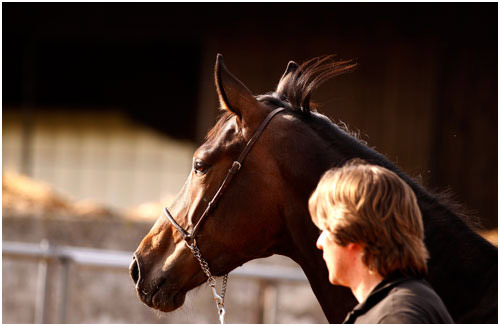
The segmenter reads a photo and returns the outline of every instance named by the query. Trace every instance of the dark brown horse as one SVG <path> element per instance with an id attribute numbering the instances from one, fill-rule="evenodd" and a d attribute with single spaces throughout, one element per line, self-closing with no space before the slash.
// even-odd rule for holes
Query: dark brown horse
<path id="1" fill-rule="evenodd" d="M 302 267 L 329 322 L 340 323 L 356 302 L 349 289 L 331 285 L 322 255 L 315 245 L 319 232 L 312 222 L 307 209 L 308 198 L 322 175 L 329 168 L 343 164 L 347 160 L 357 157 L 393 170 L 411 186 L 416 193 L 425 223 L 425 239 L 430 255 L 428 280 L 439 294 L 457 323 L 497 323 L 498 255 L 497 249 L 471 230 L 459 214 L 455 213 L 445 201 L 429 193 L 400 170 L 386 158 L 340 128 L 326 117 L 309 108 L 311 92 L 326 79 L 350 70 L 354 65 L 348 61 L 334 61 L 327 57 L 310 61 L 300 66 L 291 61 L 275 92 L 255 97 L 243 84 L 228 71 L 219 54 L 215 68 L 215 78 L 220 102 L 224 113 L 207 136 L 206 142 L 194 152 L 192 171 L 170 209 L 171 215 L 184 229 L 189 230 L 197 223 L 234 161 L 261 123 L 272 110 L 281 107 L 286 109 L 274 117 L 246 157 L 244 164 L 199 230 L 197 244 L 214 275 L 223 275 L 250 260 L 277 254 L 288 256 Z M 130 270 L 139 297 L 145 304 L 165 312 L 171 311 L 181 306 L 188 291 L 204 283 L 207 279 L 199 264 L 185 244 L 182 236 L 163 215 L 157 221 L 138 247 Z"/>

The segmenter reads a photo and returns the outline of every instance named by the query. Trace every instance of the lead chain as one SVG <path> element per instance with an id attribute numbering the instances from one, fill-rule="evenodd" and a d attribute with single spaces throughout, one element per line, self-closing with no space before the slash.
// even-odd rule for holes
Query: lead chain
<path id="1" fill-rule="evenodd" d="M 199 261 L 201 268 L 206 275 L 208 284 L 212 291 L 213 297 L 215 301 L 217 310 L 219 317 L 220 323 L 224 324 L 225 309 L 224 304 L 224 300 L 226 292 L 227 287 L 228 273 L 223 276 L 222 286 L 220 296 L 217 292 L 216 285 L 216 279 L 211 273 L 209 269 L 208 264 L 205 259 L 202 258 L 201 253 L 199 249 L 196 244 L 194 239 L 191 246 L 186 240 L 186 245 L 192 252 L 195 258 Z"/>

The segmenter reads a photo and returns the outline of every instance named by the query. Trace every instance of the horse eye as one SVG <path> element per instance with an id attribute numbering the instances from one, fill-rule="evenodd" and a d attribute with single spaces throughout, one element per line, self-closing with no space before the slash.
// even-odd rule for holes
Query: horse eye
<path id="1" fill-rule="evenodd" d="M 208 171 L 209 165 L 204 162 L 200 160 L 196 160 L 194 163 L 194 170 L 196 174 L 198 174 L 202 175 L 206 173 Z"/>

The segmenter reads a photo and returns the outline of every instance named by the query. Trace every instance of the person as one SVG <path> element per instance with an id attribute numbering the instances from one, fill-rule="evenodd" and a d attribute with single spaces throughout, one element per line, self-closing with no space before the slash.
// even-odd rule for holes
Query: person
<path id="1" fill-rule="evenodd" d="M 349 287 L 359 303 L 347 316 L 344 323 L 361 323 L 365 324 L 382 323 L 454 323 L 442 300 L 424 279 L 427 269 L 428 252 L 423 241 L 424 231 L 422 218 L 415 194 L 409 186 L 393 172 L 385 168 L 356 159 L 347 163 L 343 167 L 331 169 L 324 174 L 309 200 L 309 209 L 313 222 L 322 232 L 317 241 L 317 247 L 321 250 L 329 272 L 329 281 L 333 284 Z"/>

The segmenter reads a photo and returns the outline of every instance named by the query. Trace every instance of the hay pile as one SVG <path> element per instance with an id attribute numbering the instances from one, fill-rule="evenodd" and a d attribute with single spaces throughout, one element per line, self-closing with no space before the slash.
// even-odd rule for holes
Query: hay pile
<path id="1" fill-rule="evenodd" d="M 9 172 L 2 172 L 2 212 L 3 216 L 16 217 L 16 216 L 61 217 L 104 217 L 111 218 L 116 216 L 115 212 L 107 208 L 92 201 L 75 201 L 57 193 L 48 185 L 42 182 L 34 180 L 20 174 Z"/>
<path id="2" fill-rule="evenodd" d="M 2 172 L 2 212 L 3 216 L 14 217 L 20 217 L 33 216 L 45 218 L 55 217 L 62 218 L 123 218 L 135 220 L 147 220 L 152 221 L 156 220 L 161 213 L 164 206 L 170 204 L 175 197 L 171 195 L 166 196 L 163 200 L 144 203 L 128 209 L 123 212 L 117 212 L 103 205 L 91 200 L 74 200 L 67 196 L 62 195 L 58 193 L 46 183 L 32 179 L 26 176 L 10 172 Z"/>
<path id="3" fill-rule="evenodd" d="M 127 210 L 125 213 L 125 217 L 129 219 L 140 220 L 144 220 L 155 221 L 162 213 L 164 207 L 166 206 L 168 207 L 174 201 L 175 197 L 174 195 L 166 195 L 159 201 L 152 201 L 140 204 Z"/>

